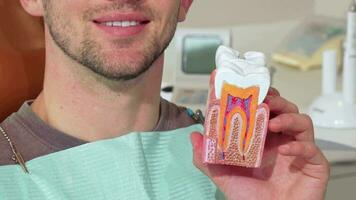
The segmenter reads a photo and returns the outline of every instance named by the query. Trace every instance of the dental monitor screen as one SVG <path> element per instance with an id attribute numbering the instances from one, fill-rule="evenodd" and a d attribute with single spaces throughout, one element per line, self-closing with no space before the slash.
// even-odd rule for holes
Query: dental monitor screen
<path id="1" fill-rule="evenodd" d="M 206 103 L 208 94 L 210 75 L 215 68 L 215 56 L 217 48 L 221 45 L 231 46 L 231 37 L 230 30 L 226 29 L 186 29 L 180 28 L 176 33 L 173 45 L 172 53 L 167 55 L 167 61 L 169 58 L 173 66 L 175 64 L 173 82 L 174 88 L 172 96 L 172 101 L 177 104 L 188 107 L 194 110 L 199 109 L 204 110 Z"/>
<path id="2" fill-rule="evenodd" d="M 183 72 L 187 74 L 210 74 L 214 70 L 215 66 L 215 54 L 218 47 L 223 44 L 221 37 L 217 36 L 208 36 L 190 35 L 186 35 L 183 40 L 183 44 L 182 67 Z"/>

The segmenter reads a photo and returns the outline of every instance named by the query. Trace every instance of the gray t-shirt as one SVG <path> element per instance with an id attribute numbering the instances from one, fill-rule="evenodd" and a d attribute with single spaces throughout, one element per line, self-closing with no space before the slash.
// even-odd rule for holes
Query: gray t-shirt
<path id="1" fill-rule="evenodd" d="M 53 128 L 40 119 L 32 110 L 30 106 L 33 101 L 28 101 L 23 104 L 21 108 L 6 119 L 0 124 L 1 126 L 6 132 L 17 149 L 22 155 L 25 161 L 28 161 L 35 158 L 84 144 L 87 142 L 71 136 Z M 172 130 L 189 126 L 196 123 L 198 123 L 188 115 L 185 108 L 176 106 L 176 105 L 161 98 L 160 109 L 160 117 L 158 123 L 153 131 L 161 131 Z M 10 146 L 6 139 L 0 133 L 0 165 L 10 165 L 16 163 L 11 159 L 12 155 Z"/>

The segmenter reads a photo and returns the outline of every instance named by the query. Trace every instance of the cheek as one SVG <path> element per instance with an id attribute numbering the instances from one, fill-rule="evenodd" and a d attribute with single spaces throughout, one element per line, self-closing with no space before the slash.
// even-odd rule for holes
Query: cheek
<path id="1" fill-rule="evenodd" d="M 52 32 L 52 36 L 55 40 L 63 45 L 65 45 L 68 51 L 74 51 L 80 47 L 80 39 L 85 35 L 86 25 L 83 20 L 83 5 L 86 5 L 80 0 L 51 0 L 47 6 L 47 10 L 48 14 L 47 21 L 48 26 Z"/>
<path id="2" fill-rule="evenodd" d="M 88 7 L 89 3 L 85 0 L 62 0 L 60 1 L 56 0 L 52 0 L 58 2 L 60 8 L 66 13 L 74 13 L 78 15 L 79 16 L 83 11 L 84 10 Z"/>
<path id="3" fill-rule="evenodd" d="M 159 20 L 160 26 L 159 31 L 161 31 L 160 33 L 163 35 L 167 34 L 172 27 L 174 27 L 177 22 L 178 15 L 179 9 L 179 5 L 176 0 L 158 0 L 160 1 L 156 4 L 161 6 L 155 6 L 157 7 L 155 10 L 155 17 Z"/>
<path id="4" fill-rule="evenodd" d="M 89 7 L 87 0 L 65 0 L 61 7 L 61 11 L 58 12 L 60 13 L 62 20 L 62 26 L 64 26 L 67 32 L 71 33 L 73 37 L 84 36 L 86 31 L 90 30 L 91 21 L 86 20 L 84 17 L 85 12 Z"/>
<path id="5" fill-rule="evenodd" d="M 87 0 L 59 0 L 61 1 L 55 0 L 51 0 L 52 4 L 51 12 L 55 13 L 57 14 L 55 14 L 58 19 L 67 23 L 75 25 L 80 25 L 78 24 L 83 23 L 83 14 L 85 10 L 88 6 Z"/>

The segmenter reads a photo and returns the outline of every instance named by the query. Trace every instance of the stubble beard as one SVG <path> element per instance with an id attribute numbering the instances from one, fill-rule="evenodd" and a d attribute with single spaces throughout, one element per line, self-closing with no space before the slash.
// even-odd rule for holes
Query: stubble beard
<path id="1" fill-rule="evenodd" d="M 48 28 L 50 34 L 54 42 L 62 51 L 66 55 L 71 59 L 103 78 L 114 81 L 127 81 L 135 79 L 146 72 L 161 55 L 168 46 L 173 37 L 176 30 L 178 13 L 169 20 L 167 30 L 166 28 L 167 33 L 164 38 L 159 38 L 159 34 L 150 34 L 144 42 L 145 43 L 139 53 L 133 57 L 129 58 L 129 61 L 125 62 L 121 61 L 118 55 L 113 58 L 108 57 L 103 52 L 100 43 L 97 42 L 90 38 L 90 33 L 86 33 L 85 29 L 83 34 L 84 37 L 77 48 L 73 48 L 73 36 L 75 36 L 74 27 L 70 22 L 70 20 L 65 20 L 60 11 L 55 13 L 52 6 L 51 0 L 47 0 L 43 2 L 45 11 L 44 20 Z M 125 40 L 117 39 L 112 44 L 124 51 L 125 47 L 131 47 L 130 44 L 135 42 L 134 40 L 126 39 Z M 113 6 L 114 8 L 119 6 Z"/>

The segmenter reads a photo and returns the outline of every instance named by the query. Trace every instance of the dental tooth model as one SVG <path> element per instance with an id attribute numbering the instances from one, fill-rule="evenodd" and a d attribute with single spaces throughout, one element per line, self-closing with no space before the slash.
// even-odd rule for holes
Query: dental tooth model
<path id="1" fill-rule="evenodd" d="M 216 52 L 216 70 L 211 74 L 209 98 L 207 105 L 207 111 L 205 121 L 205 126 L 203 158 L 204 162 L 214 164 L 232 165 L 253 168 L 259 167 L 261 163 L 269 118 L 269 109 L 267 105 L 263 103 L 268 91 L 270 84 L 270 75 L 265 62 L 265 57 L 263 53 L 257 52 L 248 52 L 244 54 L 244 59 L 240 58 L 239 52 L 221 45 Z"/>

